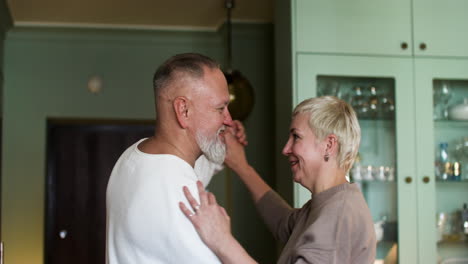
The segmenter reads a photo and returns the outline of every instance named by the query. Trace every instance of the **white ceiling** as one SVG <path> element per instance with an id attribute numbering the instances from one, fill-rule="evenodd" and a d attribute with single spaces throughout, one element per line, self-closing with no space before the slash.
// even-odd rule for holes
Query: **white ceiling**
<path id="1" fill-rule="evenodd" d="M 15 25 L 84 26 L 108 27 L 163 28 L 198 28 L 217 29 L 226 19 L 227 10 L 223 0 L 73 0 L 6 0 Z M 273 22 L 273 0 L 235 0 L 235 7 L 232 11 L 232 21 L 258 22 Z"/>

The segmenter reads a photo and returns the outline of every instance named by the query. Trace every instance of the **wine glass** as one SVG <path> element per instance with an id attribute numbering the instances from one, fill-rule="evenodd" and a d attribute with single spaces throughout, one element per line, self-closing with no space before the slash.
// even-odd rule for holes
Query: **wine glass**
<path id="1" fill-rule="evenodd" d="M 368 97 L 365 92 L 365 90 L 358 85 L 354 87 L 353 88 L 350 96 L 351 100 L 351 105 L 356 112 L 359 118 L 367 118 L 369 114 L 369 110 Z"/>
<path id="2" fill-rule="evenodd" d="M 441 81 L 441 82 L 436 84 L 433 91 L 434 107 L 434 119 L 437 120 L 444 120 L 448 119 L 448 103 L 451 97 L 451 90 L 449 82 L 445 81 Z"/>
<path id="3" fill-rule="evenodd" d="M 325 80 L 318 83 L 318 95 L 321 96 L 329 95 L 332 96 L 337 96 L 339 92 L 340 86 L 340 85 L 339 81 L 335 80 Z"/>

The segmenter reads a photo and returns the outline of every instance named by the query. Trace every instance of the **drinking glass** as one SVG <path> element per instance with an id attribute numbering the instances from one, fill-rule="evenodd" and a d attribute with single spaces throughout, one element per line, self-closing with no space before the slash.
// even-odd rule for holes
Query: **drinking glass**
<path id="1" fill-rule="evenodd" d="M 464 137 L 456 143 L 454 151 L 454 156 L 456 160 L 460 162 L 462 167 L 461 170 L 461 180 L 467 181 L 468 179 L 468 137 Z"/>
<path id="2" fill-rule="evenodd" d="M 340 83 L 336 80 L 325 80 L 318 83 L 318 95 L 321 96 L 329 95 L 332 96 L 337 96 L 339 93 Z"/>
<path id="3" fill-rule="evenodd" d="M 379 98 L 377 88 L 376 86 L 370 86 L 369 89 L 369 97 L 368 101 L 369 109 L 369 115 L 374 118 L 377 117 L 377 114 L 379 110 L 379 103 L 380 105 Z"/>
<path id="4" fill-rule="evenodd" d="M 351 101 L 351 105 L 356 112 L 359 118 L 367 118 L 369 110 L 368 97 L 365 93 L 365 92 L 362 87 L 358 85 L 358 86 L 353 87 L 352 91 L 350 95 Z"/>
<path id="5" fill-rule="evenodd" d="M 434 106 L 434 119 L 437 120 L 444 120 L 448 119 L 448 103 L 451 97 L 451 90 L 449 82 L 445 81 L 441 81 L 435 85 L 433 92 Z"/>

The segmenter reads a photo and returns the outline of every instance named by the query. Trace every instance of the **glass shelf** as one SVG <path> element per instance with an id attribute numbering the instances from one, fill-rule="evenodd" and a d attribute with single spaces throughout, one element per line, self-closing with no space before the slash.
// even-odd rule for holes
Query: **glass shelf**
<path id="1" fill-rule="evenodd" d="M 464 249 L 468 250 L 468 241 L 460 241 L 456 242 L 452 241 L 448 241 L 442 240 L 437 243 L 439 247 L 444 248 L 450 247 L 451 248 L 457 248 Z"/>
<path id="2" fill-rule="evenodd" d="M 438 252 L 439 258 L 443 260 L 447 260 L 451 258 L 455 258 L 452 256 L 456 256 L 457 259 L 463 259 L 467 262 L 456 262 L 459 263 L 467 263 L 468 261 L 468 242 L 452 242 L 442 241 L 437 243 L 438 248 Z"/>
<path id="3" fill-rule="evenodd" d="M 359 181 L 351 181 L 354 183 L 359 183 L 363 185 L 363 187 L 366 186 L 383 185 L 392 185 L 396 184 L 396 180 L 394 181 L 390 181 L 372 180 L 363 180 Z"/>
<path id="4" fill-rule="evenodd" d="M 435 127 L 436 129 L 443 128 L 468 128 L 468 121 L 466 120 L 434 120 Z"/>
<path id="5" fill-rule="evenodd" d="M 376 118 L 368 117 L 360 117 L 358 118 L 359 122 L 364 121 L 389 121 L 394 122 L 394 118 L 392 117 L 374 117 Z"/>
<path id="6" fill-rule="evenodd" d="M 445 184 L 449 185 L 454 184 L 468 184 L 468 179 L 463 179 L 465 180 L 455 181 L 457 180 L 450 181 L 452 180 L 436 180 L 436 183 L 439 184 L 443 185 Z"/>

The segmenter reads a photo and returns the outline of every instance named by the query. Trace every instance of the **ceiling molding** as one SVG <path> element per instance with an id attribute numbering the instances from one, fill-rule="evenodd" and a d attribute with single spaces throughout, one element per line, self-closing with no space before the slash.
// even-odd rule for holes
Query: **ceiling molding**
<path id="1" fill-rule="evenodd" d="M 68 28 L 72 29 L 76 28 L 93 29 L 119 29 L 130 30 L 153 31 L 193 31 L 214 32 L 218 31 L 222 27 L 226 21 L 223 21 L 217 25 L 213 27 L 191 26 L 184 26 L 162 25 L 144 25 L 130 24 L 126 25 L 122 24 L 103 24 L 81 23 L 69 23 L 47 22 L 20 21 L 14 23 L 14 28 Z M 271 22 L 269 22 L 254 20 L 238 20 L 235 19 L 231 20 L 233 24 L 267 24 Z"/>
<path id="2" fill-rule="evenodd" d="M 122 24 L 104 24 L 82 23 L 41 22 L 21 21 L 23 22 L 15 22 L 14 25 L 15 28 L 20 28 L 24 27 L 33 28 L 71 28 L 100 29 L 126 29 L 131 30 L 154 31 L 207 31 L 212 32 L 216 31 L 219 27 L 185 26 L 146 25 L 130 24 L 126 25 Z"/>
<path id="3" fill-rule="evenodd" d="M 35 1 L 31 0 L 0 0 L 8 3 L 14 26 L 25 27 L 49 27 L 74 28 L 78 27 L 93 28 L 157 30 L 173 30 L 184 31 L 188 30 L 203 31 L 216 31 L 227 19 L 227 9 L 224 5 L 224 0 L 131 0 L 82 0 L 78 1 L 48 0 Z M 243 21 L 240 23 L 273 23 L 273 0 L 235 0 L 235 6 L 231 11 L 232 21 Z"/>

